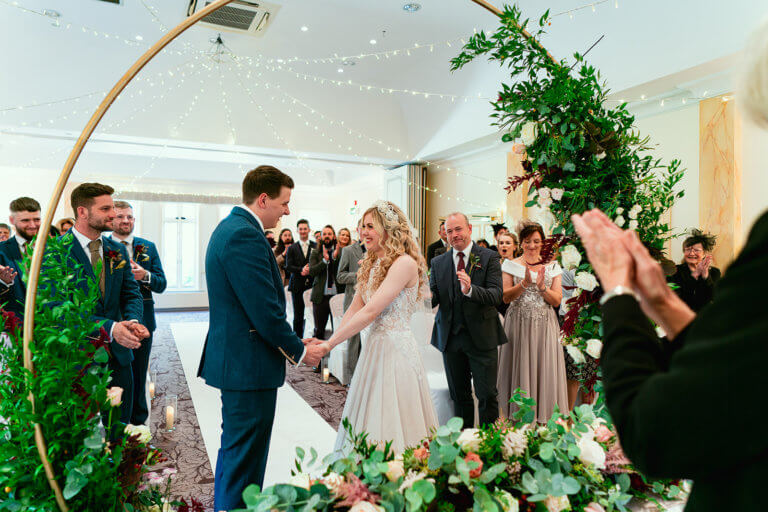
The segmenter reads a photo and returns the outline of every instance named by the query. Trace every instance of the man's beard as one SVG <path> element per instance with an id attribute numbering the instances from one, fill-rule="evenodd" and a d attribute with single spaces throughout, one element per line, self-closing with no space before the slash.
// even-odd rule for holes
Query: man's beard
<path id="1" fill-rule="evenodd" d="M 88 225 L 91 229 L 102 232 L 109 231 L 113 230 L 113 223 L 109 223 L 108 221 L 102 221 L 98 222 L 94 220 L 88 219 Z"/>
<path id="2" fill-rule="evenodd" d="M 113 232 L 120 236 L 128 236 L 132 234 L 133 228 L 129 228 L 126 230 L 121 229 L 121 228 L 116 225 L 115 226 L 115 230 L 114 228 Z"/>
<path id="3" fill-rule="evenodd" d="M 16 227 L 16 233 L 28 242 L 31 242 L 33 238 L 37 235 L 37 230 L 36 232 L 32 234 L 28 234 L 25 230 L 21 229 L 18 227 Z"/>

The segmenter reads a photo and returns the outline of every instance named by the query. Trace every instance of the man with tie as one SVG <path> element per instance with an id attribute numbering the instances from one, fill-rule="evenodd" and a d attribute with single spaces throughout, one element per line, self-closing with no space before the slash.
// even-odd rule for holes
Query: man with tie
<path id="1" fill-rule="evenodd" d="M 359 267 L 359 263 L 366 254 L 366 248 L 362 240 L 361 234 L 362 226 L 362 219 L 359 220 L 357 228 L 357 233 L 359 241 L 353 243 L 342 249 L 337 274 L 337 283 L 346 284 L 344 302 L 344 313 L 350 307 L 356 291 L 357 273 Z M 358 334 L 347 340 L 347 347 L 344 377 L 350 382 L 356 366 L 360 351 L 361 344 L 360 335 Z"/>
<path id="2" fill-rule="evenodd" d="M 340 252 L 337 246 L 335 231 L 332 226 L 328 225 L 322 229 L 321 245 L 313 249 L 309 262 L 309 275 L 313 277 L 313 285 L 311 295 L 311 300 L 313 304 L 313 317 L 315 325 L 314 338 L 322 340 L 326 339 L 326 327 L 330 314 L 330 298 L 337 294 L 337 289 L 335 280 L 338 267 Z"/>
<path id="3" fill-rule="evenodd" d="M 26 291 L 26 286 L 22 279 L 22 256 L 38 232 L 41 222 L 41 211 L 40 204 L 34 199 L 27 197 L 20 197 L 10 202 L 10 223 L 14 226 L 16 234 L 7 240 L 0 243 L 0 304 L 6 303 L 5 309 L 14 313 L 19 317 L 23 315 Z"/>
<path id="4" fill-rule="evenodd" d="M 299 236 L 299 242 L 291 245 L 287 252 L 285 262 L 286 271 L 290 274 L 289 286 L 288 290 L 291 292 L 294 315 L 293 326 L 294 331 L 298 337 L 303 338 L 305 323 L 304 314 L 305 306 L 303 298 L 304 292 L 312 287 L 313 279 L 309 274 L 309 259 L 311 250 L 317 245 L 309 240 L 310 227 L 308 220 L 302 219 L 297 222 L 297 229 Z"/>
<path id="5" fill-rule="evenodd" d="M 111 195 L 115 192 L 112 187 L 96 183 L 84 183 L 72 190 L 71 205 L 75 215 L 75 225 L 63 237 L 72 237 L 68 261 L 72 267 L 72 272 L 79 276 L 76 283 L 86 293 L 90 282 L 95 282 L 98 286 L 100 298 L 93 321 L 104 321 L 103 328 L 109 335 L 110 351 L 109 368 L 111 372 L 111 385 L 123 388 L 122 402 L 120 409 L 120 422 L 130 423 L 133 404 L 133 377 L 132 366 L 134 350 L 141 347 L 140 341 L 150 336 L 148 329 L 142 324 L 143 302 L 139 286 L 131 270 L 130 260 L 125 247 L 110 238 L 103 236 L 103 232 L 113 230 L 115 211 Z"/>
<path id="6" fill-rule="evenodd" d="M 114 228 L 111 238 L 124 246 L 130 259 L 131 272 L 139 285 L 143 301 L 143 322 L 150 334 L 134 352 L 134 359 L 131 366 L 134 386 L 132 415 L 130 422 L 136 425 L 148 423 L 149 411 L 146 398 L 146 382 L 153 337 L 153 333 L 156 329 L 153 293 L 164 293 L 167 284 L 158 251 L 154 243 L 146 239 L 134 236 L 135 219 L 133 208 L 127 201 L 115 201 L 115 219 L 113 223 Z"/>

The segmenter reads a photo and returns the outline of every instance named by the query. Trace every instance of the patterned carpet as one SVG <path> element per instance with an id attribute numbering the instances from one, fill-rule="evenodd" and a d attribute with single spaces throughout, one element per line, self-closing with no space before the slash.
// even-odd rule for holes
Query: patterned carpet
<path id="1" fill-rule="evenodd" d="M 208 311 L 194 312 L 169 312 L 157 314 L 158 327 L 154 337 L 150 367 L 157 372 L 156 395 L 154 400 L 151 427 L 155 445 L 162 450 L 169 460 L 166 465 L 179 469 L 172 486 L 174 498 L 195 498 L 203 503 L 207 511 L 213 511 L 213 472 L 207 455 L 188 387 L 170 327 L 171 323 L 190 322 L 208 322 Z M 296 368 L 288 365 L 286 382 L 333 428 L 337 430 L 346 398 L 347 389 L 332 377 L 329 384 L 322 384 L 320 374 L 307 367 Z M 164 401 L 167 394 L 177 394 L 179 412 L 176 431 L 164 432 Z"/>

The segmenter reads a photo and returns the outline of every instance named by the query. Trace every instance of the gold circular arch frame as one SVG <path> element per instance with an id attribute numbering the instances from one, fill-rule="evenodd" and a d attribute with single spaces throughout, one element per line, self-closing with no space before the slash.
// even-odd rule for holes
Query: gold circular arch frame
<path id="1" fill-rule="evenodd" d="M 46 243 L 55 212 L 72 171 L 87 142 L 97 126 L 117 97 L 148 62 L 177 37 L 204 17 L 235 0 L 217 0 L 188 18 L 167 33 L 141 56 L 126 72 L 105 97 L 84 128 L 69 155 L 56 184 L 35 243 L 29 274 L 25 302 L 23 332 L 23 351 L 24 367 L 32 373 L 33 367 L 30 343 L 33 337 L 37 288 Z M 34 423 L 36 446 L 50 487 L 55 495 L 56 501 L 61 512 L 68 512 L 69 510 L 47 455 L 47 447 L 40 423 Z M 499 16 L 503 12 L 485 0 L 470 0 L 474 3 Z M 33 412 L 35 408 L 35 398 L 30 388 L 28 396 Z M 531 37 L 528 33 L 524 32 L 525 37 Z"/>

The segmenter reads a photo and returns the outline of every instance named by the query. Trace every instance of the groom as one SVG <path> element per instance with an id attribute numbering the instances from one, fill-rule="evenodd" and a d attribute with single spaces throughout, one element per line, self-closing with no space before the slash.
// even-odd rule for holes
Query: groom
<path id="1" fill-rule="evenodd" d="M 499 416 L 498 395 L 496 386 L 497 364 L 497 346 L 504 344 L 507 340 L 495 306 L 502 302 L 502 278 L 499 254 L 474 244 L 471 239 L 472 227 L 463 213 L 453 213 L 446 218 L 445 224 L 447 237 L 452 249 L 434 258 L 431 263 L 430 287 L 432 294 L 432 307 L 439 306 L 432 335 L 432 345 L 442 352 L 450 394 L 455 406 L 455 413 L 464 420 L 464 428 L 474 426 L 474 402 L 472 396 L 472 383 L 478 402 L 480 425 L 492 424 Z"/>
<path id="2" fill-rule="evenodd" d="M 276 227 L 280 218 L 290 213 L 288 205 L 294 184 L 291 178 L 272 166 L 261 166 L 247 173 L 242 184 L 244 204 L 235 207 L 213 232 L 207 249 L 205 265 L 210 312 L 210 324 L 198 373 L 210 385 L 221 390 L 222 406 L 222 433 L 215 474 L 215 511 L 245 508 L 242 493 L 249 484 L 263 485 L 264 475 L 276 404 L 277 388 L 283 385 L 286 371 L 285 363 L 317 365 L 326 352 L 323 345 L 304 345 L 286 321 L 285 302 L 282 280 L 273 254 L 265 235 L 265 230 Z"/>

